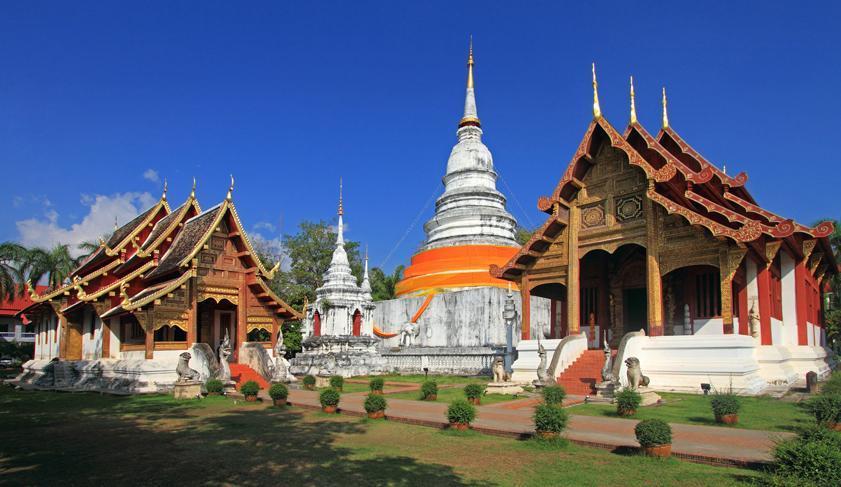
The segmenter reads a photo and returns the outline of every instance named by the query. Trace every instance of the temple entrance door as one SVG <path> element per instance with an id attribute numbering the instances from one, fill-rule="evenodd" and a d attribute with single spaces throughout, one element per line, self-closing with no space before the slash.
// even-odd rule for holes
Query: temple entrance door
<path id="1" fill-rule="evenodd" d="M 566 305 L 567 291 L 565 286 L 559 283 L 549 283 L 539 285 L 531 289 L 530 295 L 540 297 L 550 300 L 549 326 L 541 338 L 548 338 L 557 339 L 564 338 L 568 333 L 568 323 L 566 313 L 567 306 Z"/>
<path id="2" fill-rule="evenodd" d="M 645 288 L 623 289 L 624 315 L 624 333 L 634 332 L 643 329 L 648 333 L 647 318 L 647 293 Z"/>
<path id="3" fill-rule="evenodd" d="M 360 336 L 361 332 L 362 319 L 362 315 L 360 311 L 356 310 L 353 315 L 352 332 L 353 336 Z"/>
<path id="4" fill-rule="evenodd" d="M 67 360 L 82 360 L 82 336 L 81 323 L 76 323 L 68 321 L 67 324 L 65 358 Z"/>

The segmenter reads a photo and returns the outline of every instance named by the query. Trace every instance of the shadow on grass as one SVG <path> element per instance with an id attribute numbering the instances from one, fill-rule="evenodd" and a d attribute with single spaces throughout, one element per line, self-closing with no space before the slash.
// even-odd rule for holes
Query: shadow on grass
<path id="1" fill-rule="evenodd" d="M 383 456 L 364 459 L 364 453 L 335 445 L 339 436 L 364 434 L 366 425 L 334 417 L 307 417 L 301 411 L 273 408 L 242 408 L 223 403 L 219 404 L 192 402 L 177 402 L 162 396 L 119 398 L 87 394 L 29 393 L 2 391 L 0 395 L 0 427 L 5 439 L 0 445 L 0 472 L 2 483 L 40 485 L 71 483 L 75 485 L 130 484 L 155 485 L 172 484 L 299 485 L 480 485 L 464 480 L 449 466 L 423 463 L 406 456 Z M 190 411 L 207 406 L 208 411 Z"/>

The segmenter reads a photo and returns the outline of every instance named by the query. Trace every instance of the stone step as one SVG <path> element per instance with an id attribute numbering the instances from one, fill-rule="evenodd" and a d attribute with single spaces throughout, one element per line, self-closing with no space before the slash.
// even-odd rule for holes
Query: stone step
<path id="1" fill-rule="evenodd" d="M 601 379 L 601 371 L 604 365 L 604 352 L 601 350 L 585 350 L 555 381 L 564 388 L 568 394 L 583 395 L 590 395 L 595 393 L 595 384 Z"/>
<path id="2" fill-rule="evenodd" d="M 235 363 L 230 363 L 231 374 L 231 378 L 236 384 L 236 389 L 239 390 L 244 383 L 252 380 L 258 383 L 262 390 L 267 390 L 269 386 L 268 382 L 258 373 L 248 365 Z"/>

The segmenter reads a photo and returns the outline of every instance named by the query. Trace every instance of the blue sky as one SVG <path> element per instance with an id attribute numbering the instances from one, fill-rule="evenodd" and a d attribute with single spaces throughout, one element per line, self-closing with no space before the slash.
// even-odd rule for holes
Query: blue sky
<path id="1" fill-rule="evenodd" d="M 660 125 L 660 86 L 668 87 L 670 124 L 708 159 L 731 172 L 748 171 L 748 189 L 766 208 L 808 224 L 821 217 L 840 217 L 836 185 L 841 157 L 836 149 L 841 109 L 841 36 L 837 36 L 838 3 L 703 2 L 599 2 L 595 4 L 548 2 L 246 2 L 164 2 L 130 6 L 122 2 L 4 2 L 0 8 L 0 159 L 5 177 L 0 180 L 0 239 L 30 243 L 91 238 L 113 226 L 114 216 L 123 222 L 160 194 L 163 177 L 168 179 L 172 203 L 185 199 L 196 176 L 200 203 L 207 208 L 224 198 L 230 172 L 236 176 L 235 202 L 250 232 L 269 240 L 293 231 L 301 220 L 334 219 L 339 175 L 344 177 L 347 237 L 370 244 L 372 266 L 406 264 L 423 238 L 422 223 L 434 213 L 430 200 L 437 196 L 463 104 L 468 34 L 475 36 L 477 106 L 511 212 L 526 227 L 544 221 L 534 202 L 556 185 L 591 118 L 590 62 L 597 63 L 602 112 L 621 131 L 628 118 L 628 75 L 635 75 L 638 117 L 655 134 Z"/>

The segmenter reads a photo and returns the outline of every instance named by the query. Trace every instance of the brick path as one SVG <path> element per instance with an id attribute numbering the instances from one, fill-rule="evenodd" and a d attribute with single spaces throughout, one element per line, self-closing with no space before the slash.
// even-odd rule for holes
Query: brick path
<path id="1" fill-rule="evenodd" d="M 774 444 L 774 440 L 791 434 L 731 428 L 680 424 L 671 424 L 673 432 L 672 452 L 674 456 L 701 463 L 755 467 L 771 461 L 770 451 Z M 574 443 L 620 451 L 638 447 L 634 433 L 637 420 L 572 415 L 564 436 Z M 530 437 L 534 432 L 532 417 L 532 408 L 536 402 L 533 398 L 478 407 L 477 419 L 472 426 L 475 430 L 490 434 L 522 438 Z M 441 402 L 430 402 L 396 399 L 388 399 L 387 418 L 391 420 L 440 428 L 447 427 L 445 414 L 448 404 Z M 340 409 L 344 414 L 365 415 L 363 404 L 366 393 L 349 393 L 341 395 Z M 288 400 L 292 405 L 319 409 L 318 392 L 295 389 L 291 389 Z M 565 404 L 576 401 L 575 397 Z"/>

